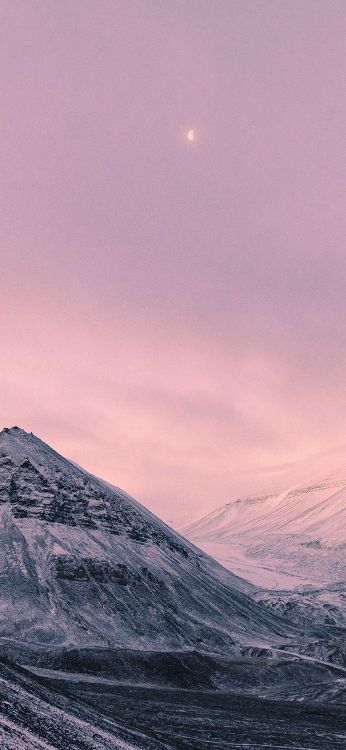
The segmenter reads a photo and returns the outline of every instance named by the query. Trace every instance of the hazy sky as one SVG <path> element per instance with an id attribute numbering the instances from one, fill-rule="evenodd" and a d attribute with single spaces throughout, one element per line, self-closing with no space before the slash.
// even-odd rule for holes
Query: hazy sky
<path id="1" fill-rule="evenodd" d="M 39 435 L 71 458 L 129 491 L 167 519 L 198 515 L 241 494 L 280 484 L 282 465 L 346 443 L 346 261 L 345 174 L 346 156 L 346 3 L 342 0 L 0 0 L 1 149 L 0 154 L 1 223 L 0 308 L 1 321 L 0 412 L 2 426 L 17 424 Z M 191 144 L 185 136 L 194 127 L 197 139 Z"/>

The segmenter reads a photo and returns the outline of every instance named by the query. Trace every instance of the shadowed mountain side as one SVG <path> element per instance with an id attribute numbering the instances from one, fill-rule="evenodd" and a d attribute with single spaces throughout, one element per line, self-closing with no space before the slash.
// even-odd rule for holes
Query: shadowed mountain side
<path id="1" fill-rule="evenodd" d="M 106 750 L 168 750 L 169 746 L 139 732 L 130 730 L 119 723 L 105 717 L 96 710 L 44 684 L 21 669 L 0 661 L 0 740 L 1 750 Z"/>

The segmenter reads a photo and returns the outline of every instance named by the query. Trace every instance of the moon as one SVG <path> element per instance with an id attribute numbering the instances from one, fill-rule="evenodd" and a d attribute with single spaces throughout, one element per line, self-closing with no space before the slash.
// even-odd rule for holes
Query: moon
<path id="1" fill-rule="evenodd" d="M 195 140 L 196 134 L 194 129 L 189 129 L 187 132 L 187 139 L 191 142 L 193 142 Z"/>

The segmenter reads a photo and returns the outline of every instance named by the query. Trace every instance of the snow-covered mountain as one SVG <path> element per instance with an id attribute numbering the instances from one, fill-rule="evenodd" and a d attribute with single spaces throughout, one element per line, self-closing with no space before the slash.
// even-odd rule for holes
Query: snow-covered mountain
<path id="1" fill-rule="evenodd" d="M 293 486 L 277 495 L 254 496 L 230 502 L 194 523 L 184 527 L 181 531 L 188 538 L 218 560 L 225 566 L 251 581 L 257 586 L 274 589 L 291 588 L 301 585 L 323 586 L 346 580 L 346 469 L 331 475 Z"/>
<path id="2" fill-rule="evenodd" d="M 244 643 L 270 642 L 288 633 L 283 621 L 263 605 L 256 602 L 245 593 L 251 590 L 251 585 L 229 572 L 181 537 L 125 493 L 96 478 L 65 459 L 36 437 L 18 428 L 10 428 L 0 432 L 0 637 L 51 646 L 108 647 L 167 650 L 197 648 L 201 650 L 229 651 Z"/>

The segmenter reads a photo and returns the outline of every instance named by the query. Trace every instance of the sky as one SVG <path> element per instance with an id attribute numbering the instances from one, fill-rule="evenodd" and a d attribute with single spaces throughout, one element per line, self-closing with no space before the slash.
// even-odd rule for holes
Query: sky
<path id="1" fill-rule="evenodd" d="M 346 454 L 346 306 L 345 217 L 346 115 L 346 4 L 342 0 L 151 0 L 2 0 L 0 6 L 0 426 L 18 425 L 44 439 L 69 458 L 123 488 L 169 522 L 196 517 L 240 495 L 279 488 L 288 470 L 314 455 Z M 188 141 L 187 130 L 195 130 L 195 140 Z"/>

